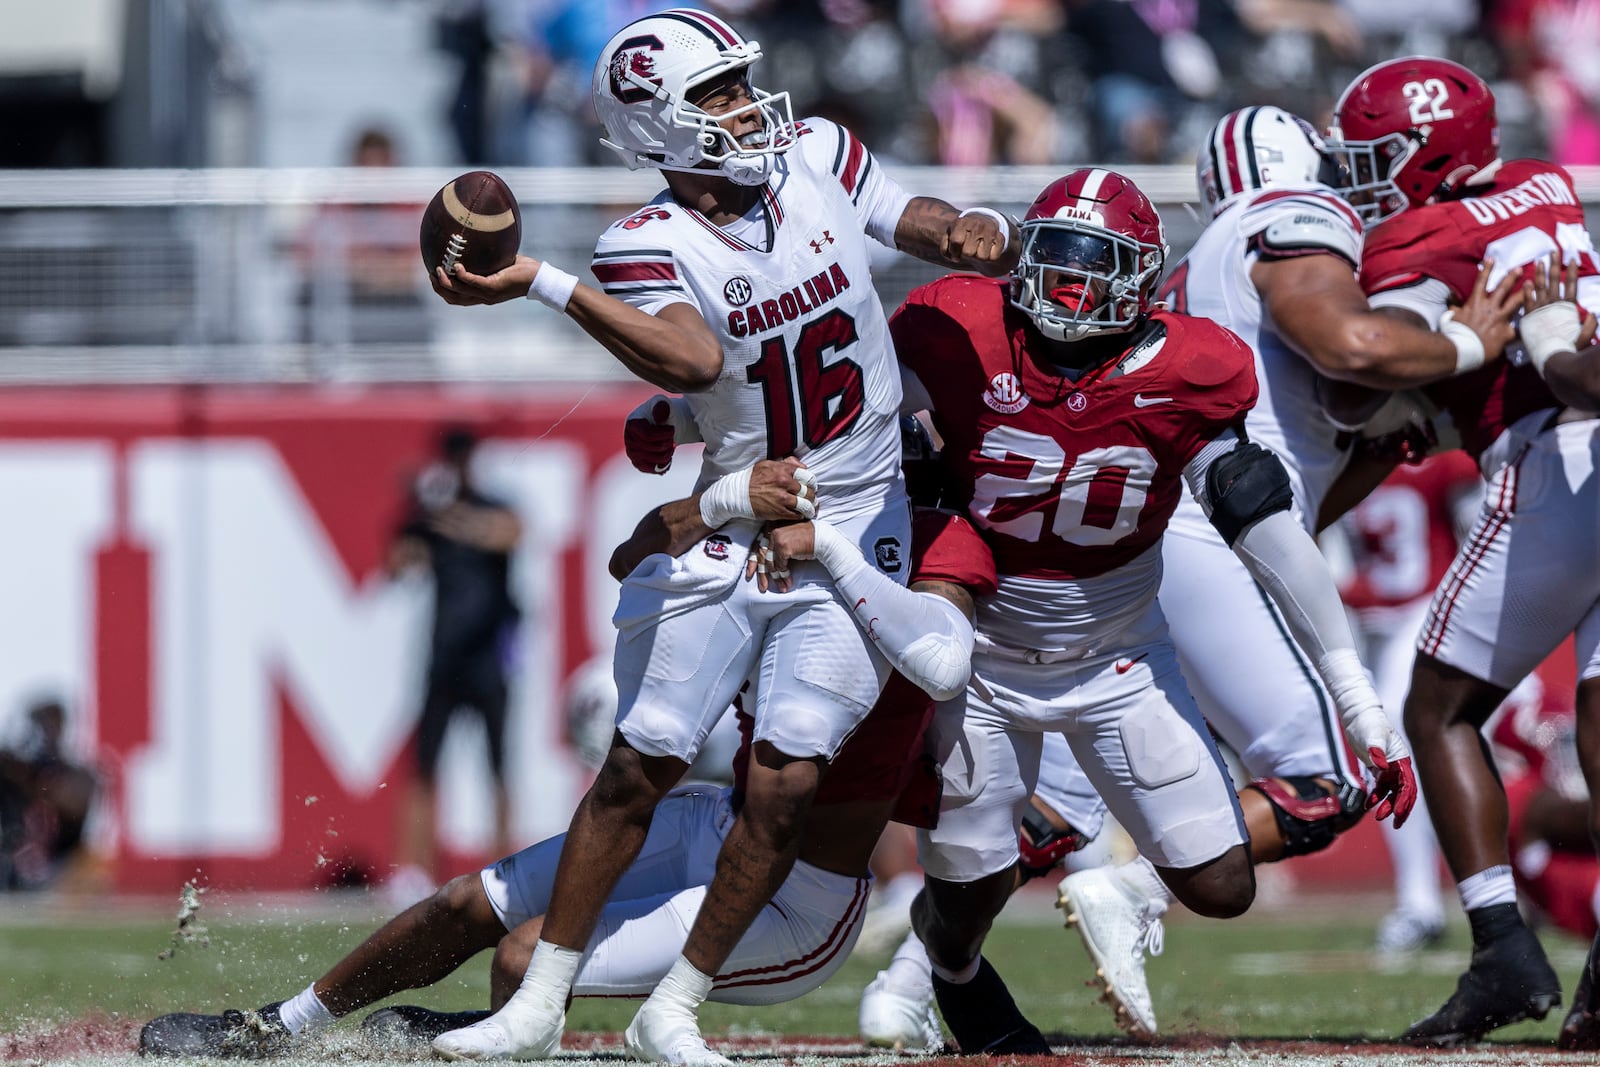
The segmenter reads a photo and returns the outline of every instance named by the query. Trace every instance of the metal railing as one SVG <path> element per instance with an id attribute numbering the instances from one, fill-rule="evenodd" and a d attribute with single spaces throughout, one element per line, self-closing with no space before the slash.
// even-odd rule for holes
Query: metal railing
<path id="1" fill-rule="evenodd" d="M 420 208 L 454 172 L 435 168 L 0 171 L 0 367 L 0 383 L 504 380 L 622 378 L 626 372 L 568 321 L 534 305 L 465 309 L 446 306 L 430 292 L 415 247 Z M 524 249 L 585 276 L 594 241 L 606 224 L 652 197 L 662 186 L 655 172 L 553 168 L 504 171 L 524 208 Z M 889 168 L 906 189 L 963 204 L 992 204 L 1019 213 L 1060 168 L 947 169 Z M 1183 253 L 1199 229 L 1192 170 L 1182 167 L 1125 169 L 1162 209 L 1174 255 Z M 887 250 L 875 263 L 875 284 L 888 307 L 939 269 Z M 1600 206 L 1600 167 L 1573 172 L 1582 200 Z"/>

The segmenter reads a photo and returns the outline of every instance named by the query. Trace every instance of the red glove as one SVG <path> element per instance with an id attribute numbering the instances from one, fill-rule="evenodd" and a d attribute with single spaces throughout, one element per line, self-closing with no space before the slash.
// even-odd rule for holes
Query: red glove
<path id="1" fill-rule="evenodd" d="M 1411 757 L 1407 756 L 1390 763 L 1381 749 L 1374 747 L 1369 749 L 1370 764 L 1375 776 L 1375 785 L 1368 797 L 1368 808 L 1373 809 L 1375 818 L 1381 820 L 1393 813 L 1395 829 L 1403 826 L 1416 802 L 1418 793 Z"/>
<path id="2" fill-rule="evenodd" d="M 627 456 L 634 467 L 643 473 L 662 474 L 670 469 L 675 447 L 675 430 L 670 421 L 671 406 L 666 399 L 658 396 L 636 410 L 625 422 L 624 445 Z"/>

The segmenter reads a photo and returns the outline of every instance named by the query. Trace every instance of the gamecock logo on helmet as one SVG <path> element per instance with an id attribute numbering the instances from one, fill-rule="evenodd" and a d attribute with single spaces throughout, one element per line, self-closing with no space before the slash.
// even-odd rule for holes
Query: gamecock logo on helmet
<path id="1" fill-rule="evenodd" d="M 1004 414 L 1012 414 L 1022 411 L 1029 403 L 1029 397 L 1023 392 L 1020 382 L 1016 376 L 1009 372 L 1000 372 L 993 377 L 984 393 L 983 400 L 991 409 Z"/>
<path id="2" fill-rule="evenodd" d="M 624 104 L 635 104 L 651 98 L 654 93 L 636 84 L 635 78 L 659 87 L 661 83 L 655 71 L 655 60 L 650 53 L 663 50 L 663 43 L 653 35 L 643 35 L 627 39 L 619 46 L 610 63 L 609 80 L 612 94 Z"/>

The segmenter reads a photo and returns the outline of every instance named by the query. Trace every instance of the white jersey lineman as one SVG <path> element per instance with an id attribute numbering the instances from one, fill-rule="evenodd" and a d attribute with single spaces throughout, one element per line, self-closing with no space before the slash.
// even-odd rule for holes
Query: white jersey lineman
<path id="1" fill-rule="evenodd" d="M 591 267 L 604 291 L 652 314 L 674 301 L 693 304 L 718 338 L 725 360 L 714 387 L 687 398 L 706 445 L 699 486 L 765 458 L 799 457 L 817 477 L 818 508 L 886 574 L 905 581 L 911 518 L 900 473 L 899 376 L 886 319 L 870 278 L 867 233 L 889 246 L 910 197 L 886 175 L 852 132 L 815 117 L 797 124 L 801 132 L 749 214 L 723 228 L 665 192 L 603 233 Z M 755 736 L 793 757 L 830 756 L 876 700 L 888 668 L 840 601 L 824 568 L 812 561 L 796 564 L 791 592 L 763 595 L 739 578 L 759 524 L 735 520 L 679 557 L 651 556 L 625 580 L 617 613 L 618 728 L 633 747 L 649 755 L 691 758 L 752 671 L 756 676 Z"/>
<path id="2" fill-rule="evenodd" d="M 1301 776 L 1341 777 L 1358 785 L 1333 704 L 1276 611 L 1191 497 L 1182 499 L 1174 516 L 1163 549 L 1164 574 L 1159 600 L 1168 620 L 1182 668 L 1204 717 L 1237 753 L 1251 778 Z M 1250 275 L 1260 259 L 1332 254 L 1358 270 L 1362 245 L 1361 221 L 1352 209 L 1325 186 L 1276 186 L 1247 193 L 1223 207 L 1170 276 L 1164 291 L 1191 314 L 1212 318 L 1240 336 L 1254 352 L 1260 395 L 1245 421 L 1248 438 L 1279 455 L 1294 490 L 1294 514 L 1311 534 L 1321 502 L 1348 458 L 1316 395 L 1317 370 L 1275 332 Z M 1241 649 L 1249 658 L 1249 669 L 1239 669 Z"/>

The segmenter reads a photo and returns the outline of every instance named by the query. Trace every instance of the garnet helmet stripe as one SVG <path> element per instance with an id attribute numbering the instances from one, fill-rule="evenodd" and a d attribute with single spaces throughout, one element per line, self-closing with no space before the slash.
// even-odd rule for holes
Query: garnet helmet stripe
<path id="1" fill-rule="evenodd" d="M 1252 107 L 1242 120 L 1242 135 L 1244 159 L 1248 164 L 1250 175 L 1250 188 L 1259 189 L 1263 186 L 1253 138 L 1253 124 L 1261 109 L 1260 107 Z"/>
<path id="2" fill-rule="evenodd" d="M 740 44 L 740 38 L 724 23 L 705 12 L 695 9 L 670 9 L 662 13 L 662 17 L 668 17 L 694 25 L 709 36 L 721 46 L 731 47 Z"/>

